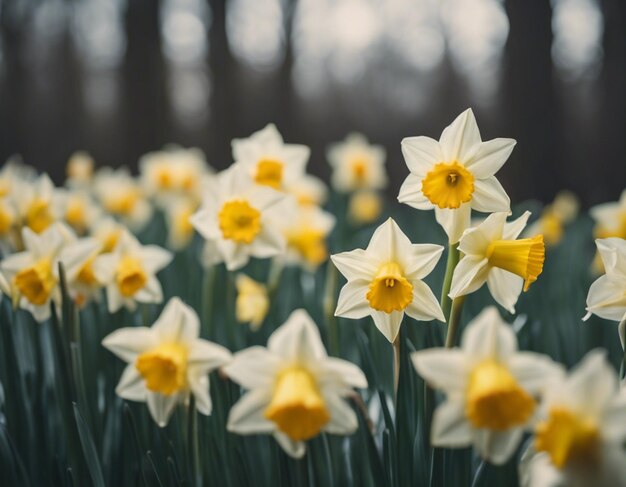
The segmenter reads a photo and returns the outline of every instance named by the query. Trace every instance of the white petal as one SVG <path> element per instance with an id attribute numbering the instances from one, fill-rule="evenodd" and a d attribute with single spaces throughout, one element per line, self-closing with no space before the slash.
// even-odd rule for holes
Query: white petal
<path id="1" fill-rule="evenodd" d="M 286 241 L 284 235 L 270 222 L 265 221 L 263 225 L 261 231 L 252 244 L 252 255 L 258 258 L 268 258 L 276 256 L 284 252 L 286 247 Z"/>
<path id="2" fill-rule="evenodd" d="M 340 388 L 345 390 L 347 385 L 349 389 L 355 388 L 366 389 L 368 384 L 366 377 L 360 368 L 356 365 L 345 360 L 332 357 L 329 357 L 320 364 L 320 368 L 318 380 L 323 388 L 329 387 L 336 389 Z"/>
<path id="3" fill-rule="evenodd" d="M 483 179 L 494 175 L 499 170 L 509 157 L 516 143 L 515 139 L 501 138 L 497 138 L 489 141 L 482 142 L 473 158 L 465 164 L 475 177 L 479 179 Z"/>
<path id="4" fill-rule="evenodd" d="M 509 356 L 507 365 L 510 371 L 522 387 L 532 395 L 540 394 L 548 383 L 556 378 L 563 378 L 565 371 L 562 365 L 552 360 L 548 356 L 532 352 L 521 351 Z"/>
<path id="5" fill-rule="evenodd" d="M 487 280 L 490 269 L 487 259 L 483 258 L 466 255 L 459 262 L 455 268 L 453 274 L 450 293 L 448 294 L 453 298 L 469 294 L 479 289 Z"/>
<path id="6" fill-rule="evenodd" d="M 133 363 L 138 355 L 158 345 L 155 335 L 151 329 L 146 327 L 126 327 L 114 331 L 103 339 L 102 345 L 120 358 L 126 362 Z"/>
<path id="7" fill-rule="evenodd" d="M 403 246 L 410 249 L 410 242 L 406 236 L 392 218 L 389 218 L 377 228 L 371 238 L 366 250 L 368 256 L 374 256 L 381 261 L 390 261 L 396 259 L 396 254 Z"/>
<path id="8" fill-rule="evenodd" d="M 579 404 L 589 414 L 593 417 L 602 414 L 606 407 L 613 398 L 618 389 L 618 380 L 617 375 L 612 367 L 608 362 L 606 356 L 606 350 L 600 349 L 595 349 L 587 353 L 587 354 L 571 373 L 567 380 L 567 386 L 571 395 L 573 400 Z"/>
<path id="9" fill-rule="evenodd" d="M 478 358 L 485 358 L 490 357 L 501 358 L 505 361 L 513 354 L 517 351 L 517 338 L 511 327 L 503 321 L 495 306 L 490 306 L 486 308 L 468 324 L 462 338 L 462 349 L 467 353 Z"/>
<path id="10" fill-rule="evenodd" d="M 492 241 L 503 238 L 503 231 L 507 216 L 507 212 L 497 212 L 490 215 L 476 227 L 466 230 L 460 240 L 458 249 L 462 252 L 467 255 L 485 256 L 489 245 Z"/>
<path id="11" fill-rule="evenodd" d="M 467 367 L 467 358 L 464 351 L 457 349 L 433 348 L 414 352 L 411 356 L 413 364 L 419 374 L 433 387 L 450 392 L 455 392 L 463 391 L 466 386 L 468 372 Z"/>
<path id="12" fill-rule="evenodd" d="M 352 251 L 331 255 L 331 259 L 337 268 L 349 281 L 357 279 L 363 279 L 370 281 L 375 274 L 377 269 L 375 264 L 371 262 L 369 257 L 365 250 L 361 249 L 357 249 Z"/>
<path id="13" fill-rule="evenodd" d="M 389 342 L 393 343 L 397 337 L 404 315 L 404 311 L 394 311 L 390 313 L 386 313 L 382 311 L 373 311 L 371 315 L 376 326 Z"/>
<path id="14" fill-rule="evenodd" d="M 518 238 L 526 226 L 528 219 L 531 215 L 531 211 L 525 211 L 522 215 L 513 221 L 505 224 L 502 234 L 503 239 L 513 240 Z"/>
<path id="15" fill-rule="evenodd" d="M 474 444 L 477 451 L 482 457 L 497 465 L 502 465 L 512 456 L 523 437 L 523 428 L 517 428 L 504 431 L 478 430 L 474 430 Z"/>
<path id="16" fill-rule="evenodd" d="M 134 299 L 139 302 L 146 303 L 158 303 L 162 302 L 163 298 L 163 293 L 161 285 L 158 279 L 154 276 L 150 276 L 145 286 L 141 289 L 135 294 Z"/>
<path id="17" fill-rule="evenodd" d="M 173 411 L 180 399 L 179 394 L 165 395 L 148 391 L 147 396 L 147 404 L 152 417 L 159 427 L 164 427 L 166 426 Z"/>
<path id="18" fill-rule="evenodd" d="M 352 319 L 359 319 L 369 315 L 372 310 L 366 298 L 368 290 L 368 282 L 360 279 L 359 280 L 351 281 L 344 285 L 339 294 L 335 316 L 339 316 Z"/>
<path id="19" fill-rule="evenodd" d="M 232 360 L 232 356 L 229 350 L 222 346 L 212 342 L 202 339 L 195 339 L 192 344 L 189 351 L 188 361 L 189 365 L 204 373 L 209 372 L 224 365 Z"/>
<path id="20" fill-rule="evenodd" d="M 624 291 L 626 283 L 621 279 L 616 279 L 612 276 L 608 275 L 604 275 L 593 282 L 589 289 L 587 300 L 587 310 L 604 319 L 617 321 L 621 321 L 626 313 L 626 295 Z"/>
<path id="21" fill-rule="evenodd" d="M 529 459 L 523 460 L 520 466 L 521 482 L 522 487 L 563 487 L 565 485 L 565 480 L 562 474 L 558 469 L 554 467 L 549 457 L 545 452 L 532 455 Z"/>
<path id="22" fill-rule="evenodd" d="M 318 327 L 313 321 L 309 314 L 303 309 L 297 309 L 291 313 L 286 322 L 275 331 L 273 332 L 268 341 L 268 350 L 274 354 L 282 357 L 288 360 L 296 359 L 314 363 L 327 357 L 326 351 L 321 340 Z"/>
<path id="23" fill-rule="evenodd" d="M 194 372 L 194 377 L 188 382 L 195 399 L 196 408 L 201 414 L 210 415 L 212 411 L 212 403 L 209 390 L 209 380 L 208 375 Z"/>
<path id="24" fill-rule="evenodd" d="M 472 209 L 482 212 L 506 212 L 510 211 L 510 199 L 496 177 L 493 176 L 486 179 L 476 179 L 474 185 L 474 192 L 472 195 L 471 205 Z"/>
<path id="25" fill-rule="evenodd" d="M 106 290 L 107 300 L 108 309 L 109 313 L 114 313 L 120 309 L 125 304 L 124 299 L 119 292 L 115 283 L 108 285 Z"/>
<path id="26" fill-rule="evenodd" d="M 148 273 L 153 274 L 159 271 L 168 265 L 173 258 L 173 254 L 170 252 L 162 248 L 155 245 L 148 245 L 141 248 L 141 257 Z"/>
<path id="27" fill-rule="evenodd" d="M 422 192 L 422 178 L 413 174 L 409 174 L 401 186 L 398 196 L 398 201 L 420 210 L 429 210 L 434 208 L 433 204 L 428 199 Z"/>
<path id="28" fill-rule="evenodd" d="M 107 284 L 111 282 L 114 278 L 120 257 L 117 253 L 107 254 L 100 255 L 93 261 L 92 269 L 97 280 L 102 283 Z"/>
<path id="29" fill-rule="evenodd" d="M 323 430 L 332 434 L 343 435 L 349 435 L 355 432 L 358 427 L 358 421 L 355 413 L 352 408 L 348 405 L 346 401 L 335 395 L 332 394 L 325 397 L 326 403 L 330 413 L 331 419 L 323 428 Z"/>
<path id="30" fill-rule="evenodd" d="M 519 276 L 499 268 L 492 268 L 489 272 L 487 282 L 490 292 L 493 297 L 497 302 L 511 313 L 515 313 L 515 305 L 522 291 L 524 279 Z"/>
<path id="31" fill-rule="evenodd" d="M 263 413 L 270 403 L 271 397 L 270 390 L 258 389 L 247 393 L 230 409 L 227 427 L 228 431 L 234 432 L 240 434 L 270 433 L 276 430 L 276 425 L 265 418 Z"/>
<path id="32" fill-rule="evenodd" d="M 125 369 L 115 390 L 116 394 L 122 398 L 128 400 L 143 402 L 146 401 L 147 391 L 143 377 L 139 373 L 134 363 L 130 363 Z"/>
<path id="33" fill-rule="evenodd" d="M 411 244 L 408 253 L 399 256 L 399 260 L 403 263 L 404 272 L 408 279 L 422 279 L 431 273 L 438 262 L 443 252 L 444 248 L 440 245 L 428 244 Z"/>
<path id="34" fill-rule="evenodd" d="M 448 237 L 449 243 L 453 244 L 458 242 L 466 229 L 470 227 L 471 211 L 470 203 L 464 203 L 457 209 L 441 209 L 435 206 L 435 216 L 437 221 L 444 229 Z"/>
<path id="35" fill-rule="evenodd" d="M 456 160 L 463 164 L 467 161 L 473 158 L 480 146 L 481 140 L 479 130 L 473 113 L 471 109 L 467 109 L 456 118 L 449 126 L 445 128 L 440 138 L 440 144 L 445 160 L 449 162 Z"/>
<path id="36" fill-rule="evenodd" d="M 422 136 L 404 138 L 401 143 L 402 152 L 408 168 L 411 173 L 419 177 L 425 176 L 432 168 L 436 164 L 444 161 L 444 155 L 441 149 L 439 142 L 428 137 Z"/>
<path id="37" fill-rule="evenodd" d="M 463 400 L 446 400 L 435 409 L 433 416 L 431 431 L 431 441 L 433 446 L 441 447 L 454 448 L 464 447 L 472 444 L 472 430 L 465 416 L 465 406 Z"/>
<path id="38" fill-rule="evenodd" d="M 413 289 L 413 300 L 407 307 L 405 310 L 406 314 L 419 321 L 429 321 L 435 319 L 445 323 L 445 318 L 441 309 L 440 304 L 430 288 L 423 282 L 419 280 L 412 281 Z"/>
<path id="39" fill-rule="evenodd" d="M 286 435 L 280 432 L 274 432 L 274 436 L 277 441 L 283 450 L 290 456 L 294 458 L 299 459 L 303 457 L 306 452 L 306 446 L 304 442 L 300 441 L 297 442 L 292 440 Z"/>
<path id="40" fill-rule="evenodd" d="M 263 347 L 257 346 L 253 346 L 234 354 L 233 359 L 230 363 L 223 367 L 223 372 L 235 382 L 247 389 L 262 388 L 271 388 L 274 382 L 275 376 L 278 369 L 281 365 L 280 359 Z"/>
<path id="41" fill-rule="evenodd" d="M 168 302 L 158 318 L 151 328 L 159 335 L 161 341 L 166 342 L 181 342 L 191 344 L 199 335 L 199 320 L 195 311 L 187 305 L 183 303 L 181 299 L 177 297 L 173 297 Z"/>

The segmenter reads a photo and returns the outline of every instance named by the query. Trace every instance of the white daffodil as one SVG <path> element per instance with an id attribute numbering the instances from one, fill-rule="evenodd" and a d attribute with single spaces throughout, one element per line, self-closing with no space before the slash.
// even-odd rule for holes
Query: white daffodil
<path id="1" fill-rule="evenodd" d="M 256 281 L 244 274 L 241 273 L 237 275 L 235 283 L 237 291 L 236 306 L 236 317 L 239 322 L 244 323 L 249 323 L 252 330 L 258 330 L 263 322 L 269 310 L 270 302 L 267 287 L 263 284 Z"/>
<path id="2" fill-rule="evenodd" d="M 545 245 L 552 246 L 557 245 L 563 237 L 565 225 L 569 223 L 576 218 L 579 208 L 579 202 L 577 197 L 572 193 L 568 191 L 561 191 L 557 195 L 553 203 L 545 207 L 539 219 L 534 222 L 525 229 L 524 236 L 529 237 L 535 236 L 540 234 L 544 236 Z"/>
<path id="3" fill-rule="evenodd" d="M 168 265 L 172 259 L 172 253 L 155 245 L 142 246 L 130 232 L 124 230 L 113 252 L 99 255 L 92 264 L 93 273 L 96 280 L 106 285 L 109 312 L 114 313 L 123 306 L 131 310 L 135 309 L 136 302 L 147 303 L 159 303 L 164 300 L 161 285 L 155 274 Z"/>
<path id="4" fill-rule="evenodd" d="M 79 151 L 72 154 L 67 162 L 66 171 L 66 186 L 73 188 L 87 188 L 91 184 L 94 171 L 95 162 L 91 155 L 83 151 Z"/>
<path id="5" fill-rule="evenodd" d="M 381 215 L 383 207 L 383 202 L 381 196 L 377 191 L 362 190 L 356 192 L 351 195 L 348 204 L 348 216 L 351 222 L 358 225 L 368 224 L 377 220 Z"/>
<path id="6" fill-rule="evenodd" d="M 273 124 L 269 124 L 263 129 L 244 139 L 233 139 L 232 144 L 232 149 L 235 162 L 240 164 L 244 172 L 258 184 L 267 186 L 279 190 L 283 190 L 294 184 L 303 176 L 310 153 L 308 146 L 293 144 L 285 144 L 280 133 Z"/>
<path id="7" fill-rule="evenodd" d="M 29 181 L 17 179 L 13 182 L 14 188 L 11 194 L 15 205 L 20 226 L 27 227 L 37 233 L 42 233 L 56 221 L 60 219 L 58 200 L 58 195 L 52 182 L 47 174 L 42 174 L 34 181 Z"/>
<path id="8" fill-rule="evenodd" d="M 152 215 L 152 207 L 145 197 L 144 192 L 138 183 L 130 174 L 126 168 L 122 168 L 115 170 L 108 168 L 98 170 L 94 178 L 94 193 L 104 209 L 110 214 L 118 218 L 133 231 L 137 231 L 144 227 Z"/>
<path id="9" fill-rule="evenodd" d="M 532 420 L 537 408 L 536 397 L 541 394 L 550 378 L 562 376 L 562 368 L 545 356 L 531 352 L 518 351 L 515 333 L 501 318 L 496 308 L 492 306 L 480 313 L 467 327 L 463 335 L 460 349 L 433 348 L 412 353 L 412 361 L 417 371 L 430 385 L 445 392 L 446 400 L 435 409 L 431 431 L 431 442 L 433 446 L 459 448 L 473 445 L 481 457 L 495 464 L 501 464 L 507 461 L 514 452 L 522 438 L 524 430 Z"/>
<path id="10" fill-rule="evenodd" d="M 232 362 L 222 369 L 234 381 L 249 390 L 230 410 L 227 427 L 229 431 L 244 435 L 262 433 L 272 434 L 287 454 L 300 459 L 305 453 L 305 442 L 323 432 L 342 435 L 352 434 L 358 427 L 357 416 L 344 399 L 355 393 L 352 388 L 367 388 L 367 381 L 361 370 L 355 365 L 344 360 L 327 356 L 316 325 L 304 310 L 295 310 L 287 321 L 272 334 L 268 341 L 268 349 L 258 346 L 252 347 L 235 354 Z"/>
<path id="11" fill-rule="evenodd" d="M 308 174 L 304 174 L 286 187 L 286 191 L 294 197 L 299 205 L 303 206 L 312 205 L 321 206 L 326 202 L 328 195 L 328 189 L 323 181 L 316 177 Z"/>
<path id="12" fill-rule="evenodd" d="M 146 402 L 151 415 L 160 428 L 166 426 L 175 406 L 180 403 L 189 404 L 190 395 L 194 396 L 197 410 L 204 415 L 211 414 L 212 406 L 209 390 L 209 372 L 224 365 L 232 358 L 230 352 L 222 346 L 199 338 L 199 320 L 195 311 L 175 296 L 169 301 L 152 327 L 130 327 L 118 329 L 103 339 L 102 345 L 128 364 L 116 388 L 116 393 L 126 400 Z"/>
<path id="13" fill-rule="evenodd" d="M 449 297 L 454 298 L 472 293 L 487 283 L 490 293 L 499 304 L 512 313 L 522 289 L 526 291 L 542 272 L 545 254 L 545 248 L 542 235 L 524 239 L 517 239 L 527 223 L 530 212 L 526 212 L 516 220 L 506 224 L 507 212 L 501 212 L 492 214 L 476 227 L 469 229 L 463 234 L 458 247 L 463 256 L 454 270 Z"/>
<path id="14" fill-rule="evenodd" d="M 268 258 L 284 253 L 286 246 L 286 241 L 277 224 L 271 220 L 284 217 L 284 211 L 290 200 L 286 195 L 273 189 L 252 183 L 242 172 L 242 167 L 236 164 L 217 175 L 209 186 L 200 210 L 191 216 L 191 223 L 206 240 L 211 249 L 209 255 L 213 264 L 224 261 L 228 270 L 237 270 L 246 264 L 251 257 Z"/>
<path id="15" fill-rule="evenodd" d="M 483 142 L 472 110 L 468 109 L 457 117 L 442 133 L 439 141 L 424 136 L 404 138 L 401 145 L 404 157 L 410 173 L 400 189 L 398 200 L 417 209 L 426 210 L 434 209 L 437 221 L 445 230 L 451 243 L 456 243 L 465 229 L 469 227 L 471 210 L 489 213 L 494 212 L 510 212 L 510 199 L 494 175 L 502 166 L 508 158 L 516 142 L 512 139 L 499 138 Z"/>
<path id="16" fill-rule="evenodd" d="M 614 202 L 606 203 L 595 206 L 590 209 L 590 213 L 596 224 L 594 234 L 596 238 L 602 238 L 617 237 L 626 239 L 626 191 L 624 189 L 618 202 Z"/>
<path id="17" fill-rule="evenodd" d="M 619 238 L 596 239 L 597 249 L 603 263 L 606 274 L 598 278 L 590 287 L 587 298 L 587 313 L 585 320 L 594 314 L 604 319 L 618 321 L 620 322 L 626 320 L 626 240 Z"/>
<path id="18" fill-rule="evenodd" d="M 0 242 L 3 244 L 1 248 L 8 247 L 12 247 L 13 241 L 13 231 L 15 227 L 17 214 L 11 198 L 9 197 L 0 197 Z"/>
<path id="19" fill-rule="evenodd" d="M 58 204 L 60 207 L 59 215 L 78 235 L 86 235 L 92 222 L 97 221 L 102 213 L 102 209 L 97 204 L 89 192 L 83 189 L 72 189 L 70 190 L 58 189 Z"/>
<path id="20" fill-rule="evenodd" d="M 309 270 L 313 270 L 328 259 L 326 240 L 335 225 L 335 219 L 333 215 L 316 206 L 311 205 L 303 206 L 299 205 L 293 218 L 285 218 L 281 223 L 287 242 L 287 252 L 286 259 L 288 263 L 299 264 Z"/>
<path id="21" fill-rule="evenodd" d="M 3 260 L 0 266 L 4 275 L 19 296 L 19 306 L 29 311 L 37 321 L 45 321 L 50 315 L 50 300 L 60 301 L 58 270 L 59 254 L 66 242 L 64 232 L 61 224 L 55 223 L 39 235 L 26 226 L 22 231 L 22 239 L 25 250 L 9 256 Z"/>
<path id="22" fill-rule="evenodd" d="M 60 252 L 60 260 L 63 264 L 65 271 L 68 293 L 79 307 L 83 307 L 88 301 L 93 300 L 99 301 L 100 296 L 104 283 L 97 278 L 93 268 L 95 260 L 102 250 L 102 244 L 94 238 L 90 237 L 86 237 L 67 244 Z"/>
<path id="23" fill-rule="evenodd" d="M 194 228 L 191 222 L 191 216 L 198 210 L 198 205 L 193 199 L 187 198 L 177 198 L 172 200 L 165 208 L 165 215 L 168 228 L 168 237 L 167 244 L 172 250 L 179 251 L 187 247 L 192 241 L 194 234 Z"/>
<path id="24" fill-rule="evenodd" d="M 616 372 L 606 359 L 606 352 L 602 350 L 593 350 L 582 361 L 566 378 L 553 382 L 545 391 L 534 433 L 534 442 L 522 461 L 521 470 L 522 485 L 526 487 L 592 487 L 626 487 L 626 451 L 623 446 L 626 441 L 626 389 L 620 388 Z"/>
<path id="25" fill-rule="evenodd" d="M 331 255 L 332 261 L 348 281 L 339 294 L 335 316 L 358 319 L 371 315 L 376 326 L 390 342 L 394 342 L 397 336 L 405 313 L 417 320 L 427 321 L 436 319 L 444 322 L 444 315 L 436 298 L 429 287 L 422 281 L 433 269 L 441 256 L 443 246 L 428 244 L 412 244 L 393 219 L 389 218 L 374 233 L 367 248 Z"/>
<path id="26" fill-rule="evenodd" d="M 185 149 L 174 146 L 161 151 L 149 153 L 141 157 L 139 164 L 142 185 L 149 196 L 155 197 L 157 202 L 166 207 L 170 198 L 175 197 L 200 198 L 201 183 L 210 170 L 203 152 L 197 148 Z"/>
<path id="27" fill-rule="evenodd" d="M 370 145 L 366 138 L 361 134 L 353 133 L 348 135 L 344 141 L 330 145 L 327 151 L 327 158 L 332 169 L 331 184 L 336 191 L 343 193 L 366 189 L 384 189 L 388 182 L 385 167 L 385 151 L 382 146 Z"/>
<path id="28" fill-rule="evenodd" d="M 125 226 L 110 216 L 104 216 L 95 221 L 92 225 L 91 230 L 91 235 L 101 243 L 101 253 L 108 253 L 113 252 L 124 232 L 128 231 Z"/>

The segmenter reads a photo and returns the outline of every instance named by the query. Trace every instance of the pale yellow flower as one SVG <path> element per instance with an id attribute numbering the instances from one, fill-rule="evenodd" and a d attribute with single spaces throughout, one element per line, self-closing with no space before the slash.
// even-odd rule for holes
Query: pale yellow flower
<path id="1" fill-rule="evenodd" d="M 249 323 L 251 329 L 256 330 L 260 328 L 267 314 L 270 304 L 267 287 L 263 284 L 256 281 L 244 274 L 238 273 L 236 280 L 237 295 L 236 302 L 236 317 L 239 322 L 244 323 Z"/>

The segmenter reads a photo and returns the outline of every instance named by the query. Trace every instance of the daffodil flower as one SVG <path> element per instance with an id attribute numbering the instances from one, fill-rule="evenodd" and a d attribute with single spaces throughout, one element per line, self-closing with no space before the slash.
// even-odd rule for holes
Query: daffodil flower
<path id="1" fill-rule="evenodd" d="M 79 235 L 83 235 L 87 234 L 92 223 L 100 218 L 102 213 L 102 209 L 94 200 L 91 194 L 86 190 L 81 188 L 68 190 L 64 189 L 58 189 L 58 204 L 60 207 L 59 216 Z"/>
<path id="2" fill-rule="evenodd" d="M 322 206 L 326 201 L 328 197 L 328 189 L 325 183 L 320 179 L 314 176 L 308 174 L 304 174 L 299 178 L 287 185 L 286 191 L 294 197 L 299 205 L 304 206 Z"/>
<path id="3" fill-rule="evenodd" d="M 306 146 L 295 144 L 285 144 L 281 135 L 274 124 L 269 124 L 263 129 L 244 139 L 233 139 L 232 144 L 232 149 L 235 162 L 241 165 L 243 171 L 258 184 L 270 187 L 277 190 L 282 190 L 295 183 L 303 176 L 310 153 L 310 149 Z"/>
<path id="4" fill-rule="evenodd" d="M 91 224 L 91 235 L 101 243 L 101 253 L 112 253 L 120 240 L 120 238 L 127 230 L 125 226 L 110 216 L 103 216 Z"/>
<path id="5" fill-rule="evenodd" d="M 417 209 L 426 210 L 434 209 L 437 221 L 445 230 L 451 243 L 456 243 L 470 223 L 471 210 L 489 213 L 494 212 L 508 212 L 510 208 L 510 199 L 494 175 L 503 165 L 511 153 L 515 144 L 513 139 L 499 138 L 483 142 L 472 110 L 468 109 L 457 117 L 451 125 L 444 129 L 439 141 L 424 136 L 404 138 L 402 142 L 402 151 L 410 173 L 400 189 L 398 200 Z"/>
<path id="6" fill-rule="evenodd" d="M 94 269 L 94 263 L 102 248 L 101 242 L 91 237 L 79 239 L 64 246 L 60 253 L 60 260 L 63 264 L 65 272 L 68 291 L 69 294 L 78 306 L 82 307 L 91 300 L 99 301 L 101 292 L 104 285 L 96 276 Z"/>
<path id="7" fill-rule="evenodd" d="M 281 225 L 287 241 L 287 250 L 286 259 L 287 263 L 298 264 L 309 270 L 313 270 L 328 259 L 326 240 L 335 225 L 335 219 L 333 215 L 316 206 L 311 205 L 299 206 L 293 218 L 284 218 Z"/>
<path id="8" fill-rule="evenodd" d="M 42 233 L 54 223 L 60 219 L 58 200 L 58 194 L 52 182 L 47 174 L 42 174 L 35 181 L 16 179 L 13 183 L 15 187 L 12 193 L 12 198 L 15 203 L 20 224 L 21 225 L 29 228 L 36 233 Z"/>
<path id="9" fill-rule="evenodd" d="M 590 209 L 590 213 L 596 224 L 594 232 L 596 238 L 606 238 L 613 237 L 626 238 L 626 189 L 621 194 L 619 201 L 600 204 L 595 206 Z"/>
<path id="10" fill-rule="evenodd" d="M 534 442 L 524 456 L 521 466 L 522 485 L 526 487 L 556 487 L 561 486 L 586 487 L 590 486 L 607 487 L 626 487 L 626 453 L 623 446 L 626 441 L 626 389 L 620 388 L 616 372 L 606 359 L 606 351 L 593 349 L 567 377 L 554 382 L 545 389 L 534 431 Z"/>
<path id="11" fill-rule="evenodd" d="M 501 212 L 492 214 L 476 227 L 469 229 L 463 234 L 458 247 L 464 256 L 455 268 L 452 279 L 450 297 L 454 298 L 474 292 L 487 283 L 491 294 L 498 303 L 512 313 L 522 289 L 526 291 L 542 272 L 545 254 L 545 246 L 541 235 L 525 239 L 517 239 L 527 223 L 530 212 L 526 212 L 516 220 L 506 224 L 507 213 Z"/>
<path id="12" fill-rule="evenodd" d="M 537 408 L 536 398 L 541 394 L 550 378 L 562 376 L 562 368 L 545 356 L 531 352 L 521 352 L 517 350 L 517 340 L 514 332 L 501 318 L 496 308 L 492 306 L 486 309 L 468 325 L 463 335 L 460 349 L 433 348 L 412 353 L 412 360 L 417 372 L 432 386 L 445 392 L 446 400 L 435 409 L 431 431 L 431 444 L 436 447 L 460 448 L 473 445 L 480 456 L 495 464 L 505 463 L 514 452 L 521 440 L 525 429 L 529 426 Z"/>
<path id="13" fill-rule="evenodd" d="M 230 352 L 222 346 L 199 338 L 199 319 L 194 310 L 185 304 L 179 298 L 175 297 L 169 301 L 152 327 L 130 327 L 118 329 L 103 339 L 103 346 L 128 363 L 116 388 L 116 393 L 124 399 L 141 402 L 146 402 L 151 415 L 160 428 L 166 426 L 175 406 L 180 403 L 188 404 L 191 395 L 193 394 L 197 410 L 204 415 L 211 414 L 212 406 L 209 390 L 209 372 L 226 364 L 231 358 Z"/>
<path id="14" fill-rule="evenodd" d="M 66 171 L 66 186 L 72 188 L 87 188 L 91 184 L 93 176 L 95 163 L 93 158 L 87 152 L 79 151 L 72 154 L 67 162 Z"/>
<path id="15" fill-rule="evenodd" d="M 267 287 L 263 284 L 256 281 L 242 273 L 237 274 L 235 283 L 237 291 L 237 296 L 235 306 L 237 320 L 242 323 L 249 323 L 252 330 L 257 330 L 263 322 L 269 309 L 270 304 Z"/>
<path id="16" fill-rule="evenodd" d="M 345 399 L 354 393 L 353 388 L 367 388 L 366 377 L 357 366 L 344 360 L 327 356 L 316 325 L 304 310 L 296 310 L 269 338 L 267 348 L 255 346 L 235 354 L 232 362 L 222 369 L 231 379 L 249 391 L 230 410 L 227 426 L 228 430 L 242 435 L 262 433 L 272 434 L 287 454 L 300 459 L 305 453 L 305 442 L 323 432 L 342 435 L 352 434 L 359 427 L 356 415 Z"/>
<path id="17" fill-rule="evenodd" d="M 370 145 L 366 138 L 361 134 L 353 133 L 348 135 L 344 141 L 330 145 L 327 151 L 327 158 L 332 169 L 331 184 L 336 191 L 344 193 L 360 190 L 384 189 L 388 182 L 385 166 L 386 153 L 382 146 Z"/>
<path id="18" fill-rule="evenodd" d="M 335 315 L 353 319 L 359 319 L 371 315 L 377 327 L 392 344 L 397 336 L 405 313 L 417 320 L 428 321 L 436 319 L 444 322 L 444 315 L 436 298 L 429 287 L 422 280 L 433 270 L 441 255 L 444 247 L 428 244 L 412 244 L 393 219 L 389 218 L 374 233 L 367 248 L 331 255 L 332 261 L 349 282 L 341 289 Z"/>
<path id="19" fill-rule="evenodd" d="M 578 215 L 579 203 L 578 198 L 572 193 L 568 191 L 562 191 L 557 194 L 553 203 L 545 207 L 539 219 L 527 227 L 524 233 L 525 238 L 543 234 L 546 246 L 555 246 L 560 242 L 563 236 L 566 224 L 572 221 Z"/>
<path id="20" fill-rule="evenodd" d="M 136 307 L 136 302 L 147 303 L 160 303 L 163 299 L 162 289 L 156 273 L 168 265 L 172 259 L 172 253 L 155 245 L 142 246 L 128 231 L 123 231 L 113 252 L 99 255 L 93 262 L 92 267 L 94 278 L 98 281 L 105 284 L 106 288 L 109 312 L 114 313 L 123 306 L 133 311 Z"/>
<path id="21" fill-rule="evenodd" d="M 381 215 L 383 208 L 383 204 L 382 197 L 375 191 L 365 190 L 361 190 L 351 194 L 348 204 L 348 216 L 351 222 L 358 225 L 368 224 L 377 220 Z"/>
<path id="22" fill-rule="evenodd" d="M 179 198 L 171 200 L 165 208 L 165 215 L 168 228 L 168 237 L 167 241 L 168 247 L 175 251 L 179 251 L 187 247 L 193 239 L 194 233 L 194 228 L 191 222 L 191 216 L 198 210 L 198 204 L 191 198 Z"/>
<path id="23" fill-rule="evenodd" d="M 593 314 L 607 320 L 622 321 L 626 320 L 626 240 L 618 238 L 596 239 L 597 249 L 602 260 L 606 274 L 598 278 L 590 287 L 587 298 L 587 319 Z"/>
<path id="24" fill-rule="evenodd" d="M 11 287 L 19 298 L 19 306 L 29 311 L 37 321 L 45 321 L 50 315 L 50 304 L 52 300 L 59 302 L 60 298 L 58 271 L 59 254 L 66 243 L 65 234 L 60 223 L 56 223 L 39 234 L 27 227 L 22 229 L 22 238 L 25 250 L 11 255 L 2 261 L 0 267 L 7 280 L 11 283 Z"/>
<path id="25" fill-rule="evenodd" d="M 284 253 L 286 246 L 286 240 L 275 220 L 283 216 L 283 210 L 289 207 L 289 199 L 285 194 L 252 182 L 246 177 L 242 167 L 236 164 L 218 175 L 207 190 L 202 206 L 191 218 L 191 223 L 210 245 L 211 251 L 207 255 L 213 264 L 224 261 L 228 270 L 236 270 L 244 266 L 251 257 L 268 258 Z"/>

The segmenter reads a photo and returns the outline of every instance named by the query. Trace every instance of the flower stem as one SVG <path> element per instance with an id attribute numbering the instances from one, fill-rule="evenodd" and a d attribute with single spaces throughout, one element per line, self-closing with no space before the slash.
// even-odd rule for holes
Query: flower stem
<path id="1" fill-rule="evenodd" d="M 195 399 L 192 394 L 189 404 L 187 413 L 188 417 L 188 448 L 191 467 L 192 479 L 192 486 L 202 486 L 202 470 L 200 464 L 199 442 L 198 427 L 198 421 L 195 403 Z"/>
<path id="2" fill-rule="evenodd" d="M 455 298 L 452 304 L 448 322 L 448 326 L 445 345 L 446 348 L 452 348 L 456 344 L 459 324 L 460 322 L 460 318 L 463 306 L 466 296 L 460 296 Z"/>
<path id="3" fill-rule="evenodd" d="M 397 399 L 399 382 L 400 368 L 400 336 L 399 333 L 393 343 L 393 353 L 394 357 L 393 364 L 394 386 L 394 398 L 397 405 Z"/>
<path id="4" fill-rule="evenodd" d="M 212 312 L 213 306 L 213 290 L 215 281 L 216 271 L 215 266 L 212 266 L 204 269 L 203 273 L 201 293 L 201 298 L 202 320 L 201 324 L 206 338 L 212 338 L 213 326 Z"/>
<path id="5" fill-rule="evenodd" d="M 451 311 L 452 301 L 450 297 L 448 296 L 450 291 L 453 273 L 455 268 L 459 261 L 460 255 L 458 248 L 458 243 L 449 245 L 448 252 L 445 275 L 441 293 L 440 304 L 446 320 L 449 321 Z"/>
<path id="6" fill-rule="evenodd" d="M 332 356 L 339 356 L 339 332 L 337 320 L 334 314 L 336 303 L 336 296 L 335 298 L 338 274 L 336 268 L 333 263 L 328 262 L 326 269 L 326 278 L 323 302 L 324 311 L 327 326 L 330 352 Z"/>

